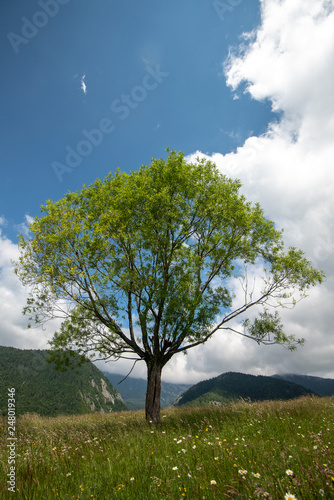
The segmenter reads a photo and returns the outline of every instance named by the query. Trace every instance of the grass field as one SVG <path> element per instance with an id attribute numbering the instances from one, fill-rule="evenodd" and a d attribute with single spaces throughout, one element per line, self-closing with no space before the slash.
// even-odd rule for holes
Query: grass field
<path id="1" fill-rule="evenodd" d="M 162 412 L 162 424 L 156 428 L 146 424 L 143 411 L 53 418 L 44 418 L 33 415 L 20 416 L 16 423 L 15 470 L 16 494 L 7 491 L 6 481 L 9 472 L 7 439 L 9 422 L 3 417 L 0 422 L 1 458 L 1 498 L 33 499 L 80 499 L 84 500 L 133 499 L 222 499 L 229 498 L 254 499 L 258 498 L 281 499 L 334 499 L 334 397 L 328 398 L 305 398 L 284 402 L 251 403 L 242 401 L 222 407 L 168 409 Z"/>

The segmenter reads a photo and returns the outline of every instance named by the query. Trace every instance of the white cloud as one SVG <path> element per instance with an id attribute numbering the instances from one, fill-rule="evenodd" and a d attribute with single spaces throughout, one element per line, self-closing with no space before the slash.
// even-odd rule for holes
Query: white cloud
<path id="1" fill-rule="evenodd" d="M 315 107 L 318 113 L 320 107 L 325 114 L 326 110 L 322 105 L 330 98 L 334 76 L 330 70 L 334 52 L 333 14 L 329 8 L 329 2 L 322 0 L 285 0 L 281 1 L 273 0 L 263 0 L 262 5 L 262 26 L 254 35 L 254 40 L 244 51 L 240 57 L 232 56 L 227 62 L 227 83 L 234 89 L 243 81 L 247 82 L 247 89 L 253 97 L 258 100 L 270 99 L 274 110 L 282 110 L 286 115 L 303 115 L 310 110 Z M 332 2 L 332 12 L 334 7 Z"/>
<path id="2" fill-rule="evenodd" d="M 5 226 L 7 223 L 6 219 L 2 216 L 0 216 L 0 226 Z"/>
<path id="3" fill-rule="evenodd" d="M 25 216 L 25 222 L 22 223 L 16 226 L 16 230 L 20 233 L 19 234 L 24 236 L 27 237 L 29 236 L 29 224 L 33 222 L 33 217 L 32 217 L 27 214 Z"/>
<path id="4" fill-rule="evenodd" d="M 249 200 L 260 202 L 268 216 L 284 229 L 286 243 L 303 249 L 313 264 L 326 272 L 327 279 L 324 284 L 311 291 L 310 296 L 291 311 L 283 311 L 282 315 L 287 332 L 306 338 L 306 346 L 293 353 L 287 352 L 281 348 L 259 347 L 248 340 L 216 335 L 209 343 L 198 350 L 204 365 L 211 367 L 212 374 L 232 370 L 254 373 L 292 372 L 334 377 L 333 358 L 334 351 L 333 322 L 334 280 L 334 174 L 333 166 L 334 150 L 334 101 L 333 97 L 334 79 L 332 64 L 334 57 L 334 4 L 323 0 L 262 0 L 262 22 L 260 28 L 250 36 L 245 36 L 241 53 L 236 54 L 232 51 L 225 65 L 227 83 L 235 92 L 242 82 L 246 82 L 246 91 L 256 100 L 271 100 L 273 110 L 281 113 L 281 120 L 268 126 L 267 132 L 260 137 L 249 137 L 236 152 L 225 155 L 216 152 L 210 157 L 224 173 L 241 179 L 244 193 Z M 187 370 L 197 372 L 198 353 L 188 353 Z M 208 155 L 197 151 L 189 159 Z"/>
<path id="5" fill-rule="evenodd" d="M 84 94 L 86 95 L 87 93 L 87 86 L 85 82 L 86 75 L 84 74 L 81 78 L 81 89 L 82 89 Z"/>
<path id="6" fill-rule="evenodd" d="M 19 246 L 0 234 L 0 316 L 1 320 L 0 333 L 0 344 L 6 346 L 11 346 L 23 349 L 43 349 L 48 347 L 47 342 L 52 336 L 54 327 L 50 323 L 44 331 L 40 328 L 36 329 L 28 329 L 28 319 L 22 314 L 22 310 L 26 303 L 28 293 L 14 273 L 14 266 L 11 261 L 17 261 L 19 257 Z"/>

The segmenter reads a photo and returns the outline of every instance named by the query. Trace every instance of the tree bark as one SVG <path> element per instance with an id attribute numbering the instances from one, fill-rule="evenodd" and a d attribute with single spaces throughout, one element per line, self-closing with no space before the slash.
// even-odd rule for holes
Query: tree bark
<path id="1" fill-rule="evenodd" d="M 146 403 L 145 407 L 146 419 L 149 423 L 158 424 L 161 422 L 160 415 L 160 408 L 161 386 L 161 378 L 162 366 L 154 360 L 147 363 L 147 382 Z"/>

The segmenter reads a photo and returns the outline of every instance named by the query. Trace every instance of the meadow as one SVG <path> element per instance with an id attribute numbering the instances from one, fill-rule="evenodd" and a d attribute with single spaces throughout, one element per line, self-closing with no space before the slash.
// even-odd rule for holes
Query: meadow
<path id="1" fill-rule="evenodd" d="M 162 499 L 273 499 L 334 499 L 334 397 L 321 398 L 305 397 L 297 400 L 253 403 L 242 400 L 222 407 L 170 408 L 162 412 L 162 424 L 156 428 L 147 424 L 142 411 L 49 418 L 26 414 L 16 420 L 16 493 L 7 492 L 6 477 L 9 471 L 7 446 L 8 422 L 3 416 L 0 421 L 1 458 L 0 497 L 31 500 L 68 499 L 90 500 L 127 499 L 157 500 Z"/>

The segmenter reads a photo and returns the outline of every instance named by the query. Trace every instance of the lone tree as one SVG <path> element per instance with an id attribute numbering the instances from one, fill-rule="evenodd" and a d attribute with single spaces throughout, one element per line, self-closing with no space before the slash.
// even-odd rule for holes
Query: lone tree
<path id="1" fill-rule="evenodd" d="M 15 271 L 24 284 L 30 286 L 30 294 L 24 311 L 37 325 L 56 317 L 63 319 L 60 331 L 56 332 L 50 344 L 56 354 L 80 353 L 83 358 L 143 360 L 147 366 L 146 420 L 156 423 L 160 421 L 161 372 L 166 363 L 176 354 L 204 343 L 219 330 L 235 331 L 262 344 L 280 343 L 292 349 L 304 340 L 284 334 L 278 313 L 269 313 L 268 306 L 294 305 L 308 288 L 322 282 L 324 275 L 312 267 L 301 251 L 291 248 L 285 251 L 281 234 L 265 216 L 259 204 L 251 205 L 239 192 L 241 183 L 222 174 L 212 162 L 202 159 L 192 164 L 185 161 L 183 154 L 171 151 L 167 160 L 154 159 L 151 164 L 129 174 L 120 171 L 66 196 L 57 202 L 48 201 L 42 208 L 42 216 L 30 223 L 31 239 L 20 238 L 21 255 Z M 261 284 L 250 287 L 246 277 L 253 265 L 262 269 Z M 238 279 L 242 290 L 243 301 L 236 304 L 230 288 Z M 253 322 L 244 317 L 247 310 L 261 304 L 261 312 Z M 240 329 L 234 328 L 237 317 Z"/>

